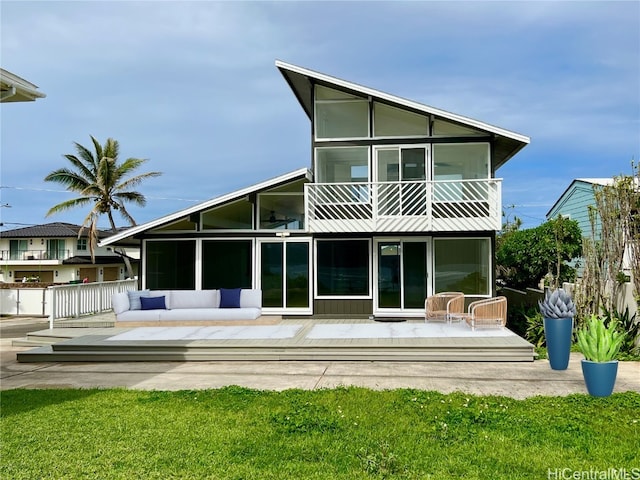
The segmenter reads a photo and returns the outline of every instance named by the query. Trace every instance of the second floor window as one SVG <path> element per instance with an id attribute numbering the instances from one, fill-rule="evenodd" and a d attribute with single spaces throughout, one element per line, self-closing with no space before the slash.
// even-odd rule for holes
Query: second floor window
<path id="1" fill-rule="evenodd" d="M 61 260 L 65 258 L 65 239 L 48 239 L 47 242 L 47 254 L 46 252 L 47 259 Z"/>
<path id="2" fill-rule="evenodd" d="M 315 171 L 317 183 L 337 183 L 360 182 L 367 182 L 369 178 L 368 170 L 369 156 L 369 152 L 368 147 L 327 147 L 327 148 L 316 148 L 316 164 Z"/>
<path id="3" fill-rule="evenodd" d="M 27 252 L 28 248 L 28 244 L 27 240 L 10 240 L 10 259 L 15 260 L 23 260 Z"/>
<path id="4" fill-rule="evenodd" d="M 77 247 L 76 247 L 78 251 L 86 251 L 88 247 L 87 246 L 87 238 L 80 238 L 78 239 L 77 240 Z"/>
<path id="5" fill-rule="evenodd" d="M 354 138 L 367 138 L 369 134 L 369 104 L 368 99 L 321 86 L 316 86 L 315 93 L 316 97 L 315 104 L 315 130 L 316 138 L 321 139 Z"/>

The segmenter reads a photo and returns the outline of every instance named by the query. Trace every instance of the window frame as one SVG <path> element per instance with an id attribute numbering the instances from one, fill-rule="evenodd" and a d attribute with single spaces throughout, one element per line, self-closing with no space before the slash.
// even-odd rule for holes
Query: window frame
<path id="1" fill-rule="evenodd" d="M 403 108 L 399 106 L 393 105 L 373 99 L 371 102 L 371 116 L 372 120 L 371 137 L 373 139 L 414 139 L 427 138 L 431 137 L 431 115 L 427 113 L 419 113 L 407 108 Z M 376 105 L 380 105 L 388 108 L 397 110 L 425 118 L 426 124 L 426 133 L 422 134 L 402 135 L 376 135 Z"/>
<path id="2" fill-rule="evenodd" d="M 356 237 L 354 238 L 340 238 L 314 239 L 313 251 L 315 268 L 313 274 L 313 291 L 314 299 L 325 300 L 335 299 L 340 300 L 347 300 L 351 299 L 355 300 L 372 299 L 373 295 L 372 248 L 372 238 Z M 367 265 L 368 273 L 368 279 L 367 283 L 368 293 L 364 295 L 320 295 L 318 292 L 318 276 L 320 268 L 318 253 L 318 242 L 344 242 L 346 241 L 367 241 L 368 259 Z"/>
<path id="3" fill-rule="evenodd" d="M 338 141 L 361 140 L 371 138 L 372 130 L 371 98 L 355 94 L 350 92 L 348 93 L 341 90 L 323 85 L 315 85 L 313 91 L 313 137 L 315 141 Z M 320 137 L 318 134 L 318 113 L 317 104 L 346 104 L 348 103 L 362 103 L 366 104 L 366 116 L 367 132 L 365 136 L 333 137 Z M 330 90 L 336 91 L 355 98 L 325 99 L 317 99 L 317 86 Z"/>
<path id="4" fill-rule="evenodd" d="M 492 238 L 480 236 L 458 237 L 447 236 L 445 237 L 433 237 L 431 254 L 432 260 L 431 272 L 433 277 L 432 290 L 433 293 L 439 293 L 436 289 L 436 281 L 437 271 L 436 258 L 437 242 L 444 240 L 483 240 L 488 242 L 487 269 L 487 287 L 488 293 L 484 294 L 475 293 L 471 294 L 465 293 L 465 296 L 476 298 L 490 298 L 493 296 L 494 284 L 494 273 L 493 268 L 494 253 L 492 250 Z"/>

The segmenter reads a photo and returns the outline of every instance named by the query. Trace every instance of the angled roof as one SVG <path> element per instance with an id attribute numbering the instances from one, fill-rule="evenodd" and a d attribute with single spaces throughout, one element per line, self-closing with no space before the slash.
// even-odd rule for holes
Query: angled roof
<path id="1" fill-rule="evenodd" d="M 19 102 L 34 101 L 38 98 L 43 98 L 47 96 L 44 93 L 37 91 L 38 87 L 32 83 L 10 72 L 0 68 L 0 102 Z"/>
<path id="2" fill-rule="evenodd" d="M 7 238 L 65 238 L 72 237 L 76 239 L 82 226 L 78 225 L 60 222 L 29 226 L 0 232 L 0 238 Z M 98 238 L 106 238 L 110 233 L 105 231 L 98 231 Z M 87 236 L 88 230 L 84 230 L 83 236 Z"/>
<path id="3" fill-rule="evenodd" d="M 606 186 L 607 185 L 612 185 L 614 182 L 614 178 L 579 178 L 574 181 L 579 181 L 581 182 L 593 184 Z"/>
<path id="4" fill-rule="evenodd" d="M 496 142 L 494 154 L 494 165 L 496 169 L 502 165 L 530 142 L 529 137 L 467 117 L 436 108 L 354 83 L 301 67 L 277 60 L 276 65 L 292 90 L 307 115 L 311 120 L 313 108 L 312 84 L 318 83 L 328 86 L 335 86 L 341 89 L 378 99 L 397 106 L 428 114 L 465 126 L 484 131 L 496 137 Z"/>
<path id="5" fill-rule="evenodd" d="M 606 186 L 613 185 L 616 180 L 616 177 L 604 177 L 602 178 L 578 178 L 574 179 L 558 198 L 556 201 L 548 211 L 546 215 L 547 219 L 551 215 L 554 210 L 559 206 L 568 193 L 580 183 L 593 186 L 593 185 Z M 634 178 L 634 182 L 638 185 L 639 181 L 637 178 Z"/>
<path id="6" fill-rule="evenodd" d="M 143 224 L 128 229 L 107 238 L 98 244 L 101 246 L 106 246 L 127 239 L 144 232 L 170 223 L 198 212 L 222 205 L 242 197 L 268 189 L 273 188 L 279 185 L 304 178 L 312 180 L 312 174 L 308 168 L 303 168 L 262 182 L 209 200 Z"/>

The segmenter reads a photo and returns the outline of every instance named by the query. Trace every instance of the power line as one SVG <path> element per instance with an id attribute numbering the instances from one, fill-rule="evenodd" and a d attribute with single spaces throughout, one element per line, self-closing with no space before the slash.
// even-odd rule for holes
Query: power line
<path id="1" fill-rule="evenodd" d="M 66 190 L 58 190 L 41 188 L 29 187 L 2 186 L 1 186 L 0 185 L 0 189 L 9 189 L 29 191 L 36 191 L 56 193 L 61 193 L 72 194 L 75 192 L 70 192 Z M 144 195 L 147 199 L 162 200 L 172 200 L 190 202 L 201 202 L 205 200 L 199 199 L 189 199 L 174 197 L 161 197 Z"/>

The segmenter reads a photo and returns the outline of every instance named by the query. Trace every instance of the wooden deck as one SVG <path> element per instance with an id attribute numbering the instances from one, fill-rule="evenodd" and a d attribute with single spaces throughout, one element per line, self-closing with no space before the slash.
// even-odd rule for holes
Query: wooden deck
<path id="1" fill-rule="evenodd" d="M 510 362 L 533 361 L 535 355 L 533 345 L 516 335 L 504 336 L 492 336 L 487 332 L 478 335 L 458 336 L 446 336 L 447 325 L 443 325 L 445 336 L 413 338 L 309 338 L 313 326 L 331 324 L 374 324 L 379 323 L 367 320 L 324 320 L 282 320 L 278 325 L 300 325 L 299 330 L 291 338 L 219 339 L 190 339 L 152 340 L 139 338 L 134 340 L 120 340 L 111 338 L 135 330 L 126 328 L 67 328 L 39 331 L 29 335 L 30 343 L 41 342 L 42 346 L 18 353 L 17 357 L 19 362 L 98 362 L 143 361 L 289 360 L 354 361 L 491 361 Z"/>

